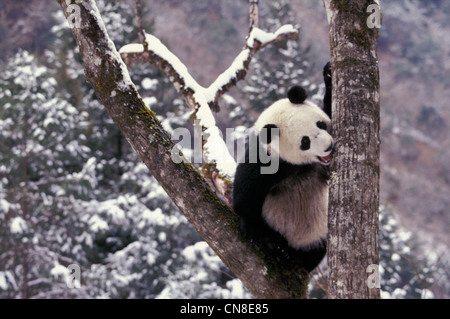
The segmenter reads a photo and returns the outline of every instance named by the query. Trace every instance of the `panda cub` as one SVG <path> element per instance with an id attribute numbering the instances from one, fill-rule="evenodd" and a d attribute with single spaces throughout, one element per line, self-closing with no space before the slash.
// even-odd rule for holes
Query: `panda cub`
<path id="1" fill-rule="evenodd" d="M 240 217 L 240 226 L 242 234 L 247 238 L 274 246 L 285 256 L 297 263 L 310 272 L 320 263 L 326 253 L 329 167 L 333 146 L 333 140 L 330 134 L 331 122 L 331 87 L 329 63 L 323 71 L 327 90 L 324 101 L 324 108 L 328 114 L 313 103 L 306 100 L 307 95 L 303 87 L 295 86 L 288 91 L 287 98 L 279 100 L 267 108 L 259 117 L 254 126 L 257 142 L 247 148 L 245 160 L 237 167 L 233 189 L 233 209 Z M 251 156 L 262 151 L 267 156 L 278 159 L 278 170 L 271 174 L 263 173 L 262 168 L 267 167 L 267 161 L 263 161 L 261 156 Z"/>

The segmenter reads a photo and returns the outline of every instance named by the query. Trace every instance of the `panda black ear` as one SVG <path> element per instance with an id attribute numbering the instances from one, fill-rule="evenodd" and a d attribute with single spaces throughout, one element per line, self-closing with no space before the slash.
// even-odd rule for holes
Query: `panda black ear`
<path id="1" fill-rule="evenodd" d="M 294 104 L 303 104 L 306 99 L 308 95 L 306 91 L 303 87 L 299 86 L 295 86 L 291 88 L 290 88 L 288 92 L 287 96 L 290 102 Z"/>
<path id="2" fill-rule="evenodd" d="M 259 135 L 259 138 L 260 142 L 267 145 L 271 143 L 274 136 L 279 134 L 279 131 L 273 130 L 271 129 L 278 129 L 278 127 L 276 125 L 272 124 L 266 124 L 262 129 Z"/>

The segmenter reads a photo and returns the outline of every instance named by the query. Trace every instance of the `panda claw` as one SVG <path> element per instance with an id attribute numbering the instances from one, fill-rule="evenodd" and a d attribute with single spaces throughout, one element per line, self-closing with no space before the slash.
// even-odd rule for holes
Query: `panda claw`
<path id="1" fill-rule="evenodd" d="M 324 66 L 323 73 L 324 81 L 327 88 L 331 88 L 331 81 L 332 73 L 331 66 L 331 62 L 329 62 Z"/>

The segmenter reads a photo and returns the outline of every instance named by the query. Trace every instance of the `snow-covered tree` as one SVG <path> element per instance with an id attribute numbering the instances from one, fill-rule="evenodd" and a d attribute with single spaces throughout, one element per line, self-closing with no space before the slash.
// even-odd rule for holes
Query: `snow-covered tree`
<path id="1" fill-rule="evenodd" d="M 435 297 L 431 289 L 437 281 L 441 280 L 448 283 L 448 281 L 444 266 L 447 261 L 440 259 L 438 255 L 434 252 L 426 252 L 418 243 L 417 237 L 412 234 L 401 229 L 387 206 L 380 207 L 380 250 L 381 278 L 382 298 L 409 299 L 431 298 Z"/>
<path id="2" fill-rule="evenodd" d="M 0 71 L 0 142 L 0 162 L 1 198 L 0 213 L 1 241 L 0 270 L 4 279 L 0 289 L 7 291 L 5 296 L 14 297 L 29 297 L 48 290 L 54 290 L 57 295 L 65 295 L 67 291 L 59 290 L 58 283 L 54 281 L 51 271 L 61 263 L 68 263 L 78 258 L 77 250 L 83 249 L 84 243 L 75 237 L 87 227 L 79 218 L 83 213 L 78 210 L 77 201 L 87 199 L 97 183 L 93 169 L 95 160 L 89 158 L 89 150 L 84 144 L 86 137 L 83 133 L 86 123 L 87 114 L 78 110 L 59 96 L 57 81 L 50 75 L 50 71 L 31 54 L 25 51 L 20 51 Z"/>

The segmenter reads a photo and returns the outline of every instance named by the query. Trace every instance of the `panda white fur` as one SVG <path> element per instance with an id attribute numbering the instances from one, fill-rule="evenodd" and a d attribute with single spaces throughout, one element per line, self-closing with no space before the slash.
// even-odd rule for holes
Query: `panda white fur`
<path id="1" fill-rule="evenodd" d="M 331 123 L 330 116 L 312 102 L 306 100 L 307 94 L 303 88 L 296 86 L 289 90 L 287 98 L 279 100 L 267 108 L 259 117 L 254 126 L 257 143 L 248 147 L 245 160 L 237 167 L 233 190 L 233 209 L 240 217 L 240 225 L 242 234 L 249 239 L 277 246 L 283 255 L 298 263 L 308 271 L 312 271 L 322 260 L 326 252 L 329 167 L 333 145 L 333 140 L 330 134 Z M 262 150 L 272 156 L 278 156 L 279 163 L 278 170 L 273 174 L 263 174 L 260 169 L 267 165 L 257 156 L 257 161 L 251 161 L 250 153 Z M 324 101 L 324 109 L 330 113 L 331 107 L 331 84 L 329 80 L 329 63 L 324 70 L 324 74 L 327 92 Z"/>

